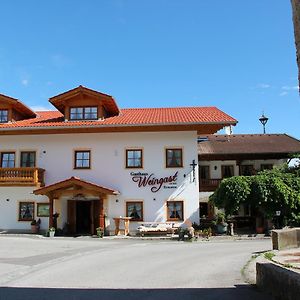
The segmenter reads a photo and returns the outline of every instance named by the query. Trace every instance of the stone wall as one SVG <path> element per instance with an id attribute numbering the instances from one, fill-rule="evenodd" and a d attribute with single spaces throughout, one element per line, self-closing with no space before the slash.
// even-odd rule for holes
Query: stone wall
<path id="1" fill-rule="evenodd" d="M 273 295 L 275 299 L 282 300 L 299 300 L 300 282 L 300 274 L 290 270 L 281 267 L 271 263 L 256 263 L 256 283 L 259 288 Z"/>
<path id="2" fill-rule="evenodd" d="M 280 250 L 300 247 L 300 228 L 290 228 L 292 229 L 272 230 L 272 238 L 273 250 Z"/>

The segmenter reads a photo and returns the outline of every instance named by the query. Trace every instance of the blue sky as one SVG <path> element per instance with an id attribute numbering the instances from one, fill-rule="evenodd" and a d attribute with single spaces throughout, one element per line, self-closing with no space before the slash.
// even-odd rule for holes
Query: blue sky
<path id="1" fill-rule="evenodd" d="M 81 84 L 90 88 L 113 95 L 121 108 L 135 107 L 190 106 L 216 106 L 238 119 L 239 123 L 233 133 L 262 133 L 262 127 L 258 120 L 263 110 L 269 118 L 267 133 L 287 133 L 300 139 L 299 121 L 300 113 L 300 100 L 297 87 L 297 71 L 290 1 L 284 0 L 254 0 L 250 1 L 232 0 L 148 0 L 94 0 L 82 1 L 72 0 L 32 1 L 0 1 L 0 93 L 17 98 L 34 108 L 52 109 L 47 99 Z"/>

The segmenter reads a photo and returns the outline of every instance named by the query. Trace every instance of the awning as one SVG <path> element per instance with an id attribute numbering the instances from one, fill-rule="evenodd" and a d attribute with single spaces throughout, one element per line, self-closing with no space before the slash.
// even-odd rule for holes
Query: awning
<path id="1" fill-rule="evenodd" d="M 112 195 L 116 195 L 120 194 L 119 191 L 109 188 L 93 183 L 86 181 L 76 177 L 71 177 L 71 178 L 52 184 L 33 191 L 34 195 L 46 195 L 55 192 L 59 190 L 63 190 L 68 189 L 74 187 L 78 187 L 95 192 L 99 193 L 100 194 Z"/>

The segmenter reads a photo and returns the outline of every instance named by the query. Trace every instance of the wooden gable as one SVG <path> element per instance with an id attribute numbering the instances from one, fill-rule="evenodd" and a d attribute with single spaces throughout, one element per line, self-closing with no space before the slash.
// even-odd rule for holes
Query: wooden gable
<path id="1" fill-rule="evenodd" d="M 8 110 L 8 122 L 20 121 L 25 119 L 34 118 L 36 115 L 32 110 L 20 101 L 11 97 L 1 94 L 0 95 L 0 110 Z"/>
<path id="2" fill-rule="evenodd" d="M 86 88 L 82 86 L 80 86 L 74 89 L 58 95 L 51 98 L 49 100 L 64 116 L 65 120 L 70 120 L 70 108 L 77 107 L 97 107 L 98 111 L 98 119 L 104 119 L 113 116 L 117 116 L 120 112 L 118 107 L 113 97 L 109 95 L 105 94 Z"/>

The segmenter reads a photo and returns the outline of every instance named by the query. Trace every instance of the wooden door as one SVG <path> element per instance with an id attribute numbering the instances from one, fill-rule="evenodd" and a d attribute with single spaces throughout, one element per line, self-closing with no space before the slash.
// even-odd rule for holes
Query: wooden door
<path id="1" fill-rule="evenodd" d="M 76 200 L 68 200 L 67 208 L 68 224 L 69 225 L 68 228 L 70 232 L 68 233 L 73 234 L 77 233 L 76 232 Z"/>

